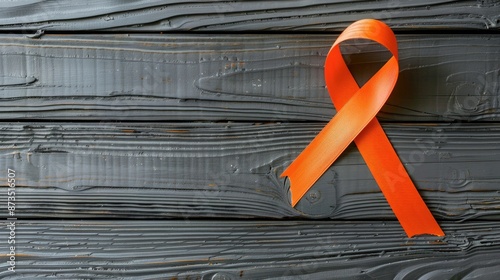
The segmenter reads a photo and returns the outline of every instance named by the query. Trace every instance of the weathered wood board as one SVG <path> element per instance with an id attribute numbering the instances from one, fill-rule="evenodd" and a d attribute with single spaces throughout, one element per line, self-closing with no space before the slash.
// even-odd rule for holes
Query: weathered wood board
<path id="1" fill-rule="evenodd" d="M 251 221 L 199 221 L 195 220 L 179 221 L 56 221 L 52 220 L 26 221 L 18 222 L 16 246 L 19 258 L 16 274 L 8 274 L 5 261 L 0 263 L 0 279 L 34 279 L 45 278 L 68 279 L 216 279 L 424 279 L 496 279 L 500 265 L 500 222 L 453 223 L 442 222 L 447 237 L 424 236 L 408 239 L 397 222 Z M 4 242 L 0 242 L 0 250 L 4 252 L 8 250 Z M 5 223 L 2 221 L 2 235 L 5 235 Z"/>
<path id="2" fill-rule="evenodd" d="M 287 124 L 271 123 L 190 123 L 163 124 L 142 123 L 120 124 L 90 123 L 28 123 L 4 125 L 0 128 L 0 170 L 15 169 L 17 181 L 17 216 L 25 218 L 188 218 L 199 217 L 232 218 L 258 217 L 277 218 L 287 217 L 353 219 L 394 219 L 394 216 L 357 149 L 352 145 L 314 187 L 295 209 L 290 206 L 287 180 L 278 176 L 323 127 L 322 123 L 291 123 Z M 500 126 L 496 124 L 456 124 L 385 124 L 384 128 L 399 155 L 430 208 L 438 218 L 455 220 L 500 218 L 500 199 L 498 192 L 500 161 Z M 6 208 L 6 193 L 1 192 L 0 208 Z M 6 211 L 0 213 L 4 217 L 8 217 Z"/>
<path id="3" fill-rule="evenodd" d="M 500 4 L 496 1 L 457 1 L 435 0 L 409 1 L 388 0 L 380 1 L 338 1 L 326 0 L 304 1 L 296 0 L 274 1 L 201 1 L 153 0 L 129 1 L 95 0 L 82 2 L 67 0 L 19 0 L 0 2 L 0 30 L 32 30 L 67 31 L 109 30 L 118 31 L 200 31 L 205 32 L 234 31 L 341 31 L 353 21 L 364 18 L 374 18 L 383 20 L 396 30 L 448 29 L 497 30 L 500 25 Z"/>
<path id="4" fill-rule="evenodd" d="M 11 35 L 0 35 L 0 77 L 1 119 L 62 120 L 148 120 L 163 121 L 236 120 L 253 121 L 257 120 L 328 121 L 335 113 L 325 85 L 322 66 L 326 55 L 336 37 L 327 35 L 256 35 L 55 35 L 34 39 Z M 499 120 L 500 104 L 500 35 L 428 35 L 398 35 L 400 54 L 400 77 L 395 90 L 379 115 L 380 120 L 402 121 Z M 345 52 L 352 68 L 362 80 L 373 73 L 387 57 L 387 52 L 367 42 L 347 46 Z"/>
<path id="5" fill-rule="evenodd" d="M 252 279 L 496 279 L 500 271 L 500 155 L 500 1 L 418 1 L 309 1 L 293 0 L 271 1 L 139 1 L 0 0 L 0 171 L 0 215 L 1 219 L 0 279 L 204 279 L 217 280 Z M 324 83 L 323 64 L 329 49 L 341 29 L 359 18 L 380 18 L 396 31 L 399 47 L 400 76 L 393 94 L 377 116 L 422 196 L 446 233 L 446 237 L 422 236 L 407 239 L 354 144 L 350 146 L 294 208 L 289 203 L 289 181 L 279 175 L 335 114 Z M 367 41 L 342 45 L 345 60 L 361 85 L 387 60 L 388 52 Z M 15 210 L 8 208 L 7 171 L 16 170 Z M 9 271 L 14 250 L 16 272 Z M 15 249 L 9 242 L 15 237 Z"/>

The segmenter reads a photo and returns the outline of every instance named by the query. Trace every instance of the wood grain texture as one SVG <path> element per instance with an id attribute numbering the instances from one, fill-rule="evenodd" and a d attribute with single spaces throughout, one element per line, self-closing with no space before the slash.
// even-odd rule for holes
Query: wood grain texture
<path id="1" fill-rule="evenodd" d="M 219 218 L 241 218 L 252 217 L 281 218 L 285 217 L 355 219 L 395 219 L 393 214 L 356 148 L 351 146 L 313 187 L 295 209 L 289 204 L 288 180 L 278 177 L 282 172 L 320 130 L 324 124 L 234 123 L 121 124 L 87 123 L 35 123 L 31 124 L 2 124 L 0 131 L 0 170 L 15 169 L 17 176 L 17 215 L 21 218 L 187 218 L 192 217 Z M 401 159 L 434 215 L 441 220 L 500 219 L 499 175 L 497 171 L 500 167 L 500 126 L 496 124 L 485 125 L 457 124 L 450 125 L 385 124 L 385 129 Z M 0 192 L 0 208 L 6 209 L 6 192 Z M 398 173 L 390 174 L 397 185 Z M 6 218 L 7 211 L 0 213 Z"/>
<path id="2" fill-rule="evenodd" d="M 226 31 L 340 31 L 353 21 L 364 18 L 374 18 L 384 20 L 393 28 L 397 30 L 473 29 L 480 30 L 499 29 L 500 6 L 498 1 L 457 1 L 435 0 L 413 1 L 334 1 L 330 0 L 310 1 L 289 0 L 285 1 L 171 1 L 130 1 L 96 0 L 81 2 L 66 0 L 16 0 L 0 2 L 0 30 L 35 30 L 66 31 L 112 30 L 117 31 L 201 31 L 205 32 Z"/>
<path id="3" fill-rule="evenodd" d="M 327 121 L 335 114 L 325 86 L 323 74 L 324 59 L 336 36 L 305 35 L 56 35 L 33 39 L 11 35 L 0 35 L 0 93 L 1 102 L 0 119 L 120 120 L 180 120 L 184 121 L 213 120 L 258 120 Z M 500 35 L 402 35 L 398 37 L 400 53 L 400 77 L 396 88 L 379 116 L 382 120 L 433 121 L 466 120 L 499 120 L 500 104 Z M 359 80 L 367 79 L 387 58 L 387 53 L 373 44 L 361 42 L 345 46 L 346 59 Z"/>
<path id="4" fill-rule="evenodd" d="M 51 221 L 30 221 L 18 220 L 16 230 L 16 273 L 7 272 L 7 262 L 0 262 L 0 279 L 37 279 L 41 278 L 62 279 L 225 279 L 455 279 L 494 279 L 500 271 L 500 226 L 499 222 L 442 223 L 447 237 L 424 236 L 408 239 L 396 222 L 345 222 L 243 221 Z M 0 252 L 7 252 L 6 242 L 0 242 Z M 2 222 L 2 234 L 6 233 L 5 222 Z"/>

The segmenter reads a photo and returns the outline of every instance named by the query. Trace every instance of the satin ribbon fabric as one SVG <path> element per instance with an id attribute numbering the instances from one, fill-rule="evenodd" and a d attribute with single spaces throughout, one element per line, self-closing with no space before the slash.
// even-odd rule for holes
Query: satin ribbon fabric
<path id="1" fill-rule="evenodd" d="M 396 83 L 399 71 L 397 43 L 395 36 L 391 29 L 382 22 L 371 19 L 365 19 L 353 23 L 343 31 L 334 43 L 327 56 L 324 71 L 327 88 L 337 112 L 332 119 L 282 174 L 281 177 L 287 176 L 290 181 L 292 198 L 292 207 L 296 205 L 301 198 L 334 162 L 353 140 L 400 223 L 409 237 L 424 234 L 443 236 L 443 232 L 419 194 L 381 126 L 375 117 L 390 95 Z M 388 49 L 392 56 L 373 77 L 360 88 L 345 63 L 339 47 L 340 43 L 351 39 L 368 39 L 376 42 Z"/>

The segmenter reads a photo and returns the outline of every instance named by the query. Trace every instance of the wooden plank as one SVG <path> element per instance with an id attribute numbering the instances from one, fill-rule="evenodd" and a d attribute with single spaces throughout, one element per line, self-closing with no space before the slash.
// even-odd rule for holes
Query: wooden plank
<path id="1" fill-rule="evenodd" d="M 315 218 L 330 217 L 338 219 L 394 219 L 393 214 L 356 148 L 350 147 L 294 209 L 289 204 L 288 181 L 278 176 L 322 128 L 322 123 L 188 123 L 167 124 L 138 123 L 134 124 L 62 123 L 2 124 L 0 136 L 0 170 L 15 169 L 17 184 L 17 215 L 21 218 L 175 218 L 203 217 L 222 218 L 266 217 L 275 218 L 292 217 Z M 439 218 L 458 220 L 477 219 L 499 219 L 500 147 L 500 124 L 481 125 L 456 123 L 439 125 L 385 124 L 384 128 L 414 181 L 434 215 Z M 6 191 L 0 194 L 0 208 L 6 209 Z M 7 172 L 1 175 L 6 183 Z M 0 213 L 4 218 L 6 211 Z"/>
<path id="2" fill-rule="evenodd" d="M 0 119 L 118 120 L 264 120 L 328 121 L 334 113 L 325 85 L 322 65 L 335 36 L 313 35 L 73 35 L 44 36 L 38 40 L 12 35 L 0 35 L 0 79 L 1 101 Z M 379 116 L 383 120 L 433 121 L 466 120 L 499 120 L 500 68 L 500 35 L 399 35 L 401 73 L 397 87 Z M 370 43 L 362 43 L 346 46 L 346 57 L 351 63 L 351 67 L 361 81 L 371 71 L 375 71 L 388 54 Z"/>
<path id="3" fill-rule="evenodd" d="M 396 222 L 329 222 L 261 221 L 56 221 L 51 220 L 35 221 L 18 220 L 16 224 L 16 273 L 7 271 L 8 262 L 0 262 L 0 277 L 11 279 L 55 278 L 64 279 L 90 278 L 149 279 L 285 279 L 291 278 L 318 279 L 494 279 L 500 271 L 500 224 L 496 222 L 452 223 L 442 223 L 447 237 L 424 236 L 408 239 Z M 0 250 L 4 256 L 10 251 L 6 242 L 0 242 Z M 2 235 L 9 234 L 6 223 L 2 222 Z"/>
<path id="4" fill-rule="evenodd" d="M 16 0 L 0 2 L 0 30 L 33 30 L 76 31 L 103 30 L 126 31 L 201 31 L 205 32 L 226 31 L 339 31 L 355 20 L 366 18 L 384 19 L 393 29 L 400 30 L 471 29 L 482 30 L 499 29 L 500 7 L 498 1 L 452 1 L 438 0 L 406 1 L 389 0 L 381 1 L 334 1 L 330 0 L 310 1 L 289 0 L 285 1 L 179 1 L 175 0 L 151 1 L 147 0 L 120 2 L 109 0 L 93 0 L 79 3 L 69 0 Z"/>

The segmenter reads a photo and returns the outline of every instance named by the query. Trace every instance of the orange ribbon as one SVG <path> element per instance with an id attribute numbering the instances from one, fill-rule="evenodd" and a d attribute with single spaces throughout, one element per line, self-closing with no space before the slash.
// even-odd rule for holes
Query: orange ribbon
<path id="1" fill-rule="evenodd" d="M 351 24 L 337 39 L 328 53 L 325 64 L 325 80 L 331 98 L 338 112 L 333 118 L 284 172 L 281 177 L 288 176 L 291 185 L 292 205 L 295 206 L 301 198 L 333 163 L 353 140 L 403 228 L 409 237 L 422 234 L 430 234 L 440 236 L 445 235 L 424 202 L 418 192 L 378 121 L 375 117 L 388 98 L 396 83 L 399 71 L 397 45 L 395 35 L 389 27 L 380 21 L 369 19 L 364 19 Z M 339 46 L 342 41 L 359 38 L 372 40 L 382 45 L 390 51 L 393 56 L 385 64 L 373 77 L 360 88 L 344 62 Z"/>

